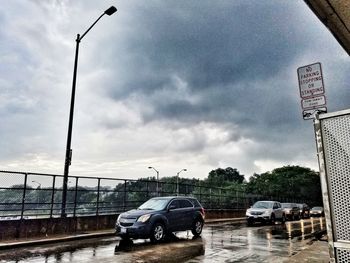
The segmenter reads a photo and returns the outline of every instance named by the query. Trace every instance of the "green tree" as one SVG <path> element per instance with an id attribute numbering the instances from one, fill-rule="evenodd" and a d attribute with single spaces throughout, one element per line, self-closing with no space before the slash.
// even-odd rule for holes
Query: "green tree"
<path id="1" fill-rule="evenodd" d="M 242 184 L 244 181 L 244 175 L 241 175 L 237 169 L 235 168 L 228 167 L 224 169 L 220 168 L 218 168 L 210 172 L 206 181 L 211 185 L 213 186 L 222 187 L 228 186 L 234 184 Z"/>
<path id="2" fill-rule="evenodd" d="M 283 167 L 274 169 L 273 171 L 260 174 L 254 174 L 249 180 L 247 187 L 247 192 L 268 196 L 281 197 L 286 197 L 291 199 L 306 200 L 310 200 L 313 204 L 318 204 L 322 203 L 320 180 L 318 173 L 308 168 L 297 166 L 285 166 Z"/>

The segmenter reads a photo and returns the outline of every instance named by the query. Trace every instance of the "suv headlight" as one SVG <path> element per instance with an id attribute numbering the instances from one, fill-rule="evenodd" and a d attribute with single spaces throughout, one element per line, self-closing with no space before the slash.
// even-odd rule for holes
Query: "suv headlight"
<path id="1" fill-rule="evenodd" d="M 265 212 L 261 215 L 266 216 L 270 216 L 271 212 L 270 210 L 268 210 L 264 211 Z"/>
<path id="2" fill-rule="evenodd" d="M 141 222 L 144 223 L 148 221 L 148 220 L 151 216 L 151 214 L 145 214 L 147 215 L 143 215 L 138 218 L 137 222 Z"/>

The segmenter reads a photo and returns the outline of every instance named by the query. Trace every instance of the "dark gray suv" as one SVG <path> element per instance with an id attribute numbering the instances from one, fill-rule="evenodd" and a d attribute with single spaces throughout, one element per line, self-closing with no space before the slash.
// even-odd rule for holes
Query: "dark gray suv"
<path id="1" fill-rule="evenodd" d="M 136 209 L 125 212 L 119 215 L 115 226 L 117 235 L 124 239 L 131 238 L 150 238 L 152 242 L 158 242 L 163 240 L 167 234 L 179 231 L 191 230 L 194 236 L 198 236 L 201 234 L 204 223 L 205 215 L 204 209 L 195 197 L 156 197 L 149 200 Z"/>

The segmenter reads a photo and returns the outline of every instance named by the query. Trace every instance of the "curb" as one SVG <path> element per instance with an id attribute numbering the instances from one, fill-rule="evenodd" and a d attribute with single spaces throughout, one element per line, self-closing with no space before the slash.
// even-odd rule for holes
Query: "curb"
<path id="1" fill-rule="evenodd" d="M 35 240 L 30 240 L 15 242 L 10 243 L 0 244 L 0 250 L 4 250 L 22 247 L 40 245 L 50 244 L 55 243 L 79 240 L 91 238 L 95 238 L 106 237 L 115 235 L 114 231 L 110 231 L 112 232 L 98 233 L 80 234 L 54 238 Z"/>
<path id="2" fill-rule="evenodd" d="M 229 222 L 234 223 L 245 223 L 246 221 L 245 217 L 241 217 L 243 218 L 231 218 L 215 219 L 209 219 L 205 220 L 205 224 L 208 224 L 223 223 Z"/>

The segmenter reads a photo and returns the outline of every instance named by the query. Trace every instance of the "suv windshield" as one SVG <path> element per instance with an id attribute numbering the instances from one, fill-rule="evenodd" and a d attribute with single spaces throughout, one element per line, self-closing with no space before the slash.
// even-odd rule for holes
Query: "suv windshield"
<path id="1" fill-rule="evenodd" d="M 258 201 L 260 202 L 256 202 L 252 207 L 253 208 L 260 208 L 265 209 L 272 208 L 273 204 L 272 202 Z"/>
<path id="2" fill-rule="evenodd" d="M 324 208 L 320 207 L 313 207 L 312 210 L 322 210 Z"/>
<path id="3" fill-rule="evenodd" d="M 139 207 L 137 208 L 140 210 L 161 210 L 165 208 L 169 200 L 167 199 L 150 199 Z"/>

